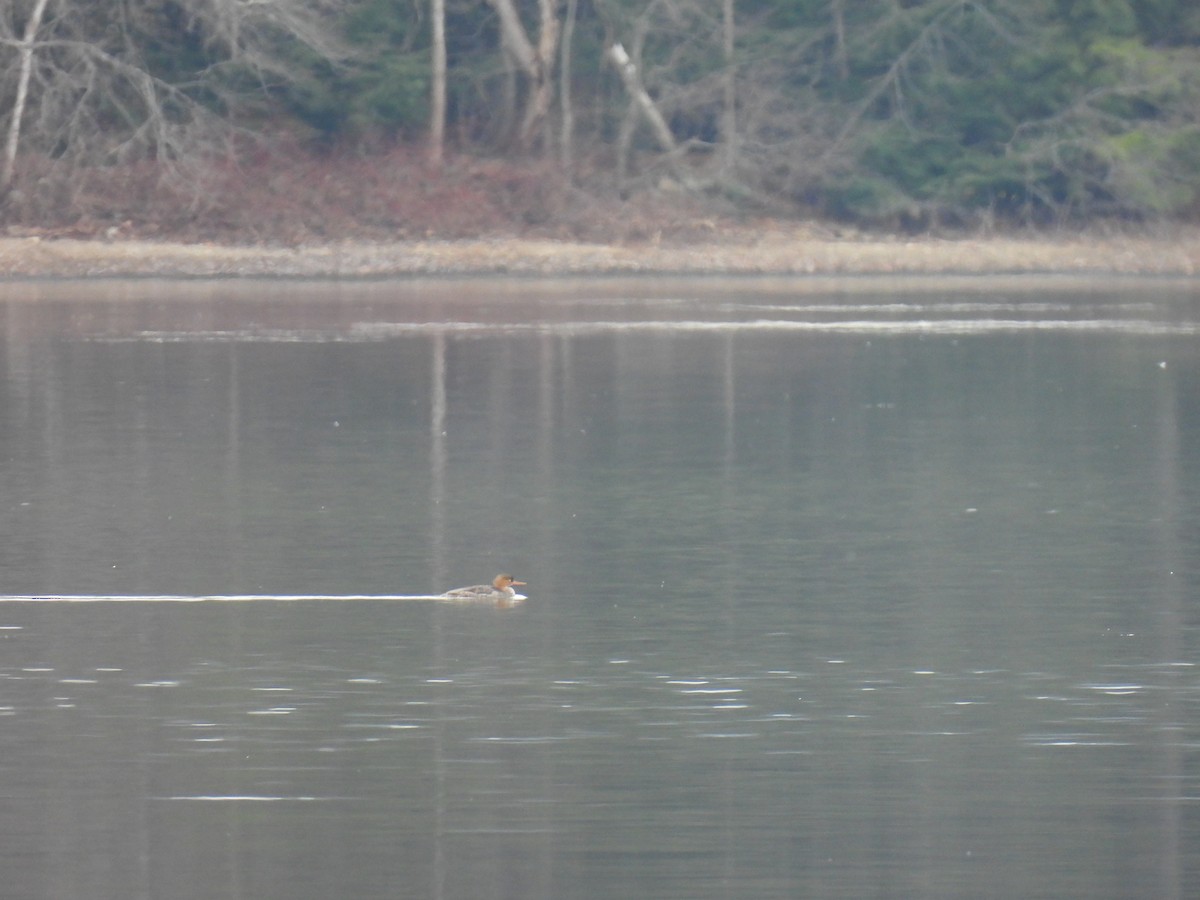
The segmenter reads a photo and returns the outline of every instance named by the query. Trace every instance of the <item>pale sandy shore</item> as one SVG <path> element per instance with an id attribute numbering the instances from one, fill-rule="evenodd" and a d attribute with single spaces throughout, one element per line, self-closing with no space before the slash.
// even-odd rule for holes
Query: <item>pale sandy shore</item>
<path id="1" fill-rule="evenodd" d="M 1169 238 L 974 238 L 962 240 L 830 238 L 799 229 L 746 232 L 694 243 L 608 245 L 519 238 L 381 243 L 349 242 L 287 248 L 117 240 L 112 241 L 14 237 L 0 238 L 0 278 L 159 277 L 328 277 L 351 278 L 415 275 L 560 275 L 617 274 L 873 275 L 1036 274 L 1195 276 L 1200 273 L 1200 231 Z"/>

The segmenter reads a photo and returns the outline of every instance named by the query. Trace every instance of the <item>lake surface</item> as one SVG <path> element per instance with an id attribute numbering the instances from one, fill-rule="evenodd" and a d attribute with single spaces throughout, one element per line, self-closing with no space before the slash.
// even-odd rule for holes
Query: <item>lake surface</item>
<path id="1" fill-rule="evenodd" d="M 532 280 L 346 283 L 239 281 L 0 284 L 0 810 L 2 894 L 13 898 L 325 900 L 331 898 L 1054 898 L 1194 897 L 1200 868 L 1200 284 L 1157 281 Z M 507 570 L 526 582 L 527 601 L 510 609 L 415 600 L 331 598 L 438 593 Z"/>

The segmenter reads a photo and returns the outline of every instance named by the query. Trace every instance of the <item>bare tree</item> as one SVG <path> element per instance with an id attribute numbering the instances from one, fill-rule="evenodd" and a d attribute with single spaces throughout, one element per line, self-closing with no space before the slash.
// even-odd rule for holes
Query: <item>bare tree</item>
<path id="1" fill-rule="evenodd" d="M 561 115 L 559 148 L 561 165 L 564 172 L 571 178 L 574 162 L 574 110 L 571 92 L 572 56 L 574 33 L 577 17 L 577 0 L 568 0 L 562 29 L 560 63 L 560 105 Z"/>
<path id="2" fill-rule="evenodd" d="M 10 188 L 25 155 L 70 181 L 89 167 L 148 160 L 160 165 L 160 171 L 179 171 L 207 156 L 227 150 L 231 129 L 254 88 L 273 89 L 287 84 L 297 75 L 297 49 L 330 61 L 342 57 L 329 17 L 341 9 L 345 0 L 198 0 L 189 4 L 165 4 L 151 0 L 115 0 L 101 5 L 85 0 L 33 0 L 19 38 L 12 8 L 0 12 L 0 79 L 16 83 L 16 97 L 9 113 L 2 180 Z M 177 66 L 162 48 L 177 45 L 182 36 L 204 61 L 189 71 Z"/>
<path id="3" fill-rule="evenodd" d="M 606 54 L 620 76 L 633 107 L 650 128 L 651 132 L 662 150 L 669 154 L 677 153 L 678 145 L 665 118 L 642 82 L 638 67 L 620 42 L 615 42 L 607 48 Z"/>
<path id="4" fill-rule="evenodd" d="M 47 4 L 47 0 L 38 0 L 26 21 L 22 37 L 18 46 L 18 70 L 16 94 L 13 104 L 4 153 L 3 164 L 0 170 L 0 193 L 6 193 L 10 187 L 13 177 L 22 121 L 26 103 L 33 62 L 34 40 L 40 27 Z"/>
<path id="5" fill-rule="evenodd" d="M 439 169 L 442 165 L 444 157 L 445 129 L 447 96 L 446 91 L 447 65 L 445 25 L 445 0 L 431 0 L 431 108 L 428 153 L 428 162 L 432 168 Z"/>
<path id="6" fill-rule="evenodd" d="M 538 0 L 539 28 L 536 44 L 529 36 L 521 20 L 513 0 L 488 0 L 500 20 L 501 39 L 505 49 L 526 77 L 528 87 L 525 104 L 517 134 L 518 143 L 525 150 L 531 149 L 550 110 L 554 94 L 554 63 L 558 52 L 561 26 L 558 16 L 560 0 Z"/>
<path id="7" fill-rule="evenodd" d="M 723 145 L 722 166 L 727 176 L 731 176 L 736 163 L 738 139 L 737 128 L 737 85 L 735 59 L 735 23 L 734 0 L 722 0 L 722 53 L 725 69 L 723 76 L 723 103 L 721 129 L 721 137 Z"/>
<path id="8" fill-rule="evenodd" d="M 846 43 L 846 34 L 844 10 L 844 0 L 831 0 L 830 9 L 833 31 L 833 59 L 838 79 L 844 82 L 849 76 L 849 64 Z"/>
<path id="9" fill-rule="evenodd" d="M 630 103 L 617 135 L 617 178 L 624 183 L 630 168 L 637 123 L 644 123 L 660 154 L 650 156 L 644 174 L 666 167 L 675 183 L 692 190 L 723 189 L 734 180 L 738 137 L 734 0 L 647 0 L 632 16 L 633 8 L 609 1 L 603 7 L 610 35 L 619 32 L 628 38 L 627 43 L 611 38 L 604 53 L 620 77 Z"/>

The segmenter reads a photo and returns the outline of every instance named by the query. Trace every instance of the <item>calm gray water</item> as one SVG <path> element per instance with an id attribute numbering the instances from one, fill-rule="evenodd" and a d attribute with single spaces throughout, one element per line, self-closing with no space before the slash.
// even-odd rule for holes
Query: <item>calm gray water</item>
<path id="1" fill-rule="evenodd" d="M 478 282 L 121 282 L 0 284 L 0 594 L 0 895 L 22 899 L 677 898 L 1186 898 L 1200 885 L 1200 286 L 1162 282 L 604 281 Z M 422 595 L 488 579 L 504 570 L 527 582 L 527 603 L 505 610 L 413 600 L 173 600 L 221 595 Z M 73 594 L 95 602 L 32 599 Z"/>

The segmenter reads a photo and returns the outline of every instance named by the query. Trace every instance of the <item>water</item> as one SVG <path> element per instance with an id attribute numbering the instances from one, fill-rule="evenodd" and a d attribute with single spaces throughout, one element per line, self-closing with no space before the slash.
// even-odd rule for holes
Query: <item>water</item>
<path id="1" fill-rule="evenodd" d="M 5 896 L 73 898 L 738 898 L 1187 897 L 1200 877 L 1200 679 L 1195 600 L 1200 582 L 1200 323 L 1195 286 L 1170 282 L 1048 283 L 645 279 L 566 282 L 114 282 L 4 284 L 0 456 L 0 817 Z M 528 582 L 528 601 L 510 609 L 393 599 L 486 580 L 502 570 Z M 70 594 L 93 602 L 32 600 Z"/>

